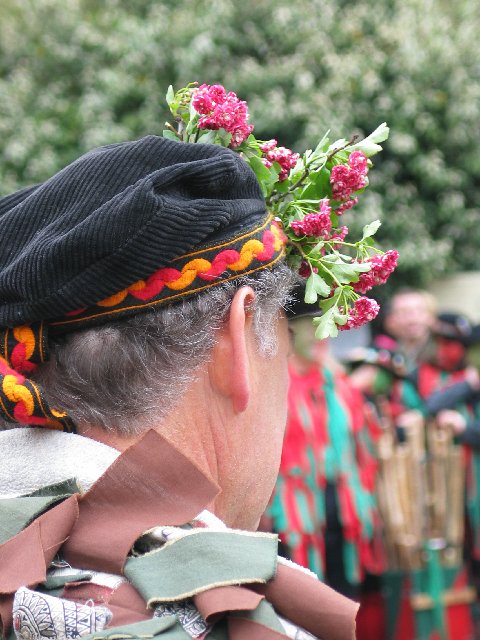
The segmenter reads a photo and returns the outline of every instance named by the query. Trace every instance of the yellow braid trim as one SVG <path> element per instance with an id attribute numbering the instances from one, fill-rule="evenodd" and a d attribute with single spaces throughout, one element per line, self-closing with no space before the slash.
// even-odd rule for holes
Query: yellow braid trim
<path id="1" fill-rule="evenodd" d="M 5 395 L 10 401 L 16 403 L 20 401 L 24 403 L 28 416 L 32 415 L 34 410 L 34 400 L 30 391 L 25 386 L 18 384 L 18 380 L 14 375 L 8 374 L 3 378 L 2 388 Z"/>

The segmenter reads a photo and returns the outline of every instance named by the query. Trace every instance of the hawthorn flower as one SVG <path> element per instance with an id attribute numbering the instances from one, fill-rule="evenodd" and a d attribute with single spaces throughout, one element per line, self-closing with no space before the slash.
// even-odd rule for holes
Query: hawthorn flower
<path id="1" fill-rule="evenodd" d="M 254 127 L 247 122 L 249 117 L 247 103 L 239 99 L 234 92 L 226 92 L 222 85 L 210 85 L 203 84 L 197 90 L 192 99 L 192 105 L 199 114 L 198 128 L 216 130 L 222 128 L 232 134 L 230 148 L 236 148 L 250 135 Z"/>
<path id="2" fill-rule="evenodd" d="M 330 216 L 331 210 L 328 199 L 326 197 L 320 201 L 319 213 L 314 213 L 308 214 L 301 220 L 292 221 L 290 225 L 296 236 L 306 236 L 321 237 L 328 240 L 332 225 Z"/>
<path id="3" fill-rule="evenodd" d="M 347 322 L 345 325 L 339 326 L 339 330 L 347 330 L 359 327 L 374 319 L 378 314 L 380 307 L 378 303 L 374 300 L 366 297 L 360 297 L 354 302 L 354 307 L 350 309 Z"/>
<path id="4" fill-rule="evenodd" d="M 307 278 L 312 272 L 314 273 L 318 273 L 318 268 L 314 267 L 312 268 L 310 264 L 305 260 L 302 260 L 298 272 L 301 277 Z"/>
<path id="5" fill-rule="evenodd" d="M 267 153 L 272 151 L 277 147 L 278 143 L 276 139 L 269 139 L 271 140 L 265 142 L 258 146 L 263 153 L 267 154 Z"/>
<path id="6" fill-rule="evenodd" d="M 349 199 L 340 205 L 335 211 L 336 215 L 341 215 L 346 211 L 350 209 L 358 203 L 358 199 L 359 198 L 356 197 Z"/>
<path id="7" fill-rule="evenodd" d="M 261 160 L 268 169 L 276 162 L 280 165 L 281 169 L 279 176 L 279 181 L 283 181 L 288 178 L 289 171 L 295 167 L 300 155 L 287 148 L 277 146 L 277 140 L 272 139 L 260 145 L 260 149 L 266 156 Z"/>
<path id="8" fill-rule="evenodd" d="M 332 195 L 335 200 L 348 202 L 353 193 L 365 187 L 368 183 L 367 176 L 368 170 L 367 159 L 363 152 L 359 151 L 355 151 L 350 154 L 348 161 L 348 165 L 342 164 L 335 165 L 331 171 L 330 178 L 330 182 L 332 186 Z M 354 205 L 356 202 L 343 208 L 342 212 Z"/>
<path id="9" fill-rule="evenodd" d="M 390 250 L 380 256 L 380 255 L 374 256 L 369 262 L 371 263 L 371 267 L 370 271 L 360 274 L 359 281 L 352 285 L 355 291 L 359 293 L 364 294 L 373 287 L 379 285 L 384 284 L 396 267 L 399 254 L 396 250 Z"/>
<path id="10" fill-rule="evenodd" d="M 192 104 L 197 112 L 203 115 L 206 115 L 214 111 L 216 105 L 224 102 L 226 98 L 226 91 L 222 85 L 213 85 L 209 86 L 206 84 L 202 84 L 195 93 L 192 100 Z"/>
<path id="11" fill-rule="evenodd" d="M 368 168 L 367 159 L 364 153 L 360 151 L 355 151 L 350 154 L 349 159 L 349 164 L 352 170 L 353 170 L 364 176 L 368 173 Z"/>
<path id="12" fill-rule="evenodd" d="M 348 227 L 344 225 L 343 226 L 337 229 L 335 229 L 330 239 L 329 240 L 336 243 L 343 242 L 343 241 L 348 233 Z M 333 246 L 336 247 L 336 245 Z"/>
<path id="13" fill-rule="evenodd" d="M 332 318 L 346 323 L 340 330 L 358 327 L 371 320 L 377 315 L 380 306 L 374 301 L 362 295 L 372 287 L 385 282 L 395 267 L 398 255 L 394 250 L 372 258 L 372 254 L 380 253 L 371 239 L 379 226 L 376 221 L 365 226 L 360 240 L 347 242 L 348 227 L 339 225 L 340 216 L 357 204 L 360 193 L 368 185 L 369 157 L 382 149 L 379 143 L 388 137 L 388 128 L 384 123 L 352 151 L 351 143 L 343 139 L 331 143 L 326 136 L 311 150 L 301 155 L 279 145 L 277 139 L 257 140 L 249 123 L 248 106 L 233 92 L 229 92 L 220 84 L 190 84 L 176 92 L 169 86 L 167 101 L 178 127 L 167 124 L 164 137 L 190 143 L 207 139 L 216 144 L 230 147 L 242 156 L 257 177 L 268 210 L 285 230 L 290 246 L 286 253 L 287 262 L 305 279 L 305 297 L 309 302 L 316 303 L 324 313 L 319 317 L 316 332 L 319 337 L 336 334 Z M 358 275 L 358 263 L 370 271 Z M 205 136 L 200 134 L 206 129 L 214 132 Z"/>

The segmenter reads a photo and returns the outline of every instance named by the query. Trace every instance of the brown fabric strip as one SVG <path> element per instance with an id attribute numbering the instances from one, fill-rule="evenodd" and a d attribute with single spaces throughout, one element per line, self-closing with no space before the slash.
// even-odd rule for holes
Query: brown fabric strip
<path id="1" fill-rule="evenodd" d="M 125 625 L 152 618 L 152 611 L 147 609 L 145 601 L 136 590 L 133 586 L 127 583 L 122 583 L 113 593 L 108 602 L 108 607 L 114 616 L 108 626 L 108 628 Z"/>
<path id="2" fill-rule="evenodd" d="M 73 566 L 121 574 L 126 557 L 135 540 L 145 531 L 158 525 L 180 525 L 192 519 L 211 502 L 219 490 L 218 486 L 204 475 L 193 463 L 156 432 L 151 430 L 120 455 L 104 474 L 80 500 L 80 516 L 63 550 L 64 557 Z"/>
<path id="3" fill-rule="evenodd" d="M 96 605 L 106 606 L 115 590 L 111 587 L 107 587 L 103 585 L 94 584 L 89 581 L 83 581 L 81 582 L 76 582 L 66 583 L 60 597 L 77 603 L 83 604 L 87 601 L 91 600 Z"/>
<path id="4" fill-rule="evenodd" d="M 13 593 L 8 595 L 0 595 L 0 638 L 7 637 L 12 623 L 13 611 L 13 601 L 14 597 Z"/>
<path id="5" fill-rule="evenodd" d="M 193 599 L 195 605 L 207 623 L 212 624 L 225 613 L 231 611 L 237 611 L 254 610 L 263 598 L 263 596 L 248 589 L 238 586 L 227 586 L 214 588 L 196 595 Z"/>
<path id="6" fill-rule="evenodd" d="M 332 589 L 312 576 L 294 568 L 278 563 L 277 568 L 277 573 L 274 579 L 268 582 L 264 591 L 266 598 L 280 615 L 297 625 L 302 627 L 318 638 L 328 638 L 328 640 L 351 640 L 355 638 L 355 620 L 359 604 L 350 600 Z"/>
<path id="7" fill-rule="evenodd" d="M 12 620 L 13 593 L 21 586 L 34 586 L 46 579 L 46 570 L 67 537 L 78 515 L 77 495 L 73 495 L 43 514 L 32 523 L 28 527 L 0 546 L 0 616 L 2 624 L 2 634 L 8 635 Z"/>
<path id="8" fill-rule="evenodd" d="M 48 567 L 62 545 L 68 537 L 79 515 L 78 494 L 74 494 L 65 500 L 41 515 L 35 522 L 38 522 L 40 526 L 40 531 L 46 566 Z"/>
<path id="9" fill-rule="evenodd" d="M 10 594 L 15 592 L 20 586 L 37 584 L 46 578 L 46 565 L 43 550 L 39 522 L 35 521 L 25 529 L 0 546 L 0 594 Z"/>
<path id="10" fill-rule="evenodd" d="M 129 624 L 152 618 L 152 611 L 147 610 L 146 604 L 144 600 L 132 585 L 128 583 L 122 583 L 115 589 L 85 581 L 87 582 L 67 583 L 61 597 L 82 604 L 91 599 L 95 605 L 100 605 L 108 607 L 113 615 L 112 619 L 108 626 L 110 628 Z"/>
<path id="11" fill-rule="evenodd" d="M 21 532 L 0 546 L 0 594 L 14 593 L 21 586 L 33 586 L 46 579 L 46 569 L 67 537 L 78 515 L 77 495 L 73 495 L 44 513 Z"/>
<path id="12" fill-rule="evenodd" d="M 273 630 L 263 625 L 244 618 L 234 617 L 230 617 L 228 620 L 229 640 L 288 640 L 288 636 Z"/>

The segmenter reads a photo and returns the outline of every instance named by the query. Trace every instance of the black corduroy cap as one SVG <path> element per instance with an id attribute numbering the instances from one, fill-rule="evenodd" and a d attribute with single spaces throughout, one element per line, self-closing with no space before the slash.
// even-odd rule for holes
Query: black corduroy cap
<path id="1" fill-rule="evenodd" d="M 235 153 L 217 145 L 187 144 L 149 135 L 141 140 L 105 146 L 87 153 L 44 183 L 0 199 L 0 327 L 12 327 L 63 316 L 78 309 L 86 308 L 155 273 L 159 268 L 172 266 L 181 257 L 226 248 L 236 239 L 248 241 L 248 234 L 265 227 L 268 216 L 260 186 L 249 166 Z M 261 262 L 250 270 L 262 268 Z M 234 275 L 242 275 L 239 268 Z"/>
<path id="2" fill-rule="evenodd" d="M 75 429 L 67 414 L 50 406 L 40 386 L 24 375 L 34 371 L 38 364 L 48 359 L 48 333 L 74 331 L 138 313 L 157 305 L 171 302 L 226 281 L 270 267 L 283 257 L 286 237 L 266 209 L 262 191 L 253 171 L 239 155 L 218 145 L 189 144 L 151 136 L 136 141 L 110 145 L 91 151 L 42 184 L 26 189 L 0 200 L 0 414 L 10 421 L 67 430 Z"/>

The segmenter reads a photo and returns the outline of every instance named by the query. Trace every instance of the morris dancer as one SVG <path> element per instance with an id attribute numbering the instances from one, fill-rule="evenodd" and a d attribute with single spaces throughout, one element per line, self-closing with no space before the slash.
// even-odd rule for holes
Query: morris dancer
<path id="1" fill-rule="evenodd" d="M 168 93 L 173 112 L 187 95 L 185 117 L 178 129 L 191 141 L 150 136 L 137 141 L 112 144 L 89 152 L 44 183 L 0 199 L 2 239 L 0 258 L 0 410 L 3 420 L 0 444 L 4 462 L 0 471 L 0 611 L 4 637 L 39 639 L 91 637 L 232 638 L 352 640 L 357 605 L 322 584 L 313 574 L 277 557 L 277 536 L 254 532 L 275 484 L 286 416 L 288 333 L 284 307 L 299 276 L 285 263 L 286 234 L 294 235 L 286 218 L 280 225 L 266 208 L 265 170 L 270 178 L 271 210 L 282 200 L 271 191 L 289 176 L 300 157 L 270 145 L 261 162 L 261 153 L 239 156 L 253 128 L 246 123 L 246 104 L 216 86 L 185 90 L 178 98 Z M 325 171 L 342 165 L 355 181 L 350 191 L 364 187 L 367 158 L 361 151 L 327 144 L 315 157 Z M 337 322 L 365 322 L 373 316 L 374 303 L 346 290 Z M 302 181 L 288 193 L 299 220 L 300 193 L 319 169 L 301 165 Z M 332 254 L 333 239 L 322 251 L 310 252 L 311 269 Z M 202 135 L 200 114 L 211 108 L 213 114 L 205 126 L 208 144 L 191 144 Z M 365 258 L 350 268 L 349 282 L 372 267 Z M 224 120 L 222 129 L 214 117 L 214 107 L 221 103 Z M 342 207 L 350 196 L 345 192 L 328 207 Z M 381 148 L 370 140 L 369 154 Z M 336 329 L 326 314 L 325 328 Z M 344 264 L 340 257 L 330 273 Z"/>

